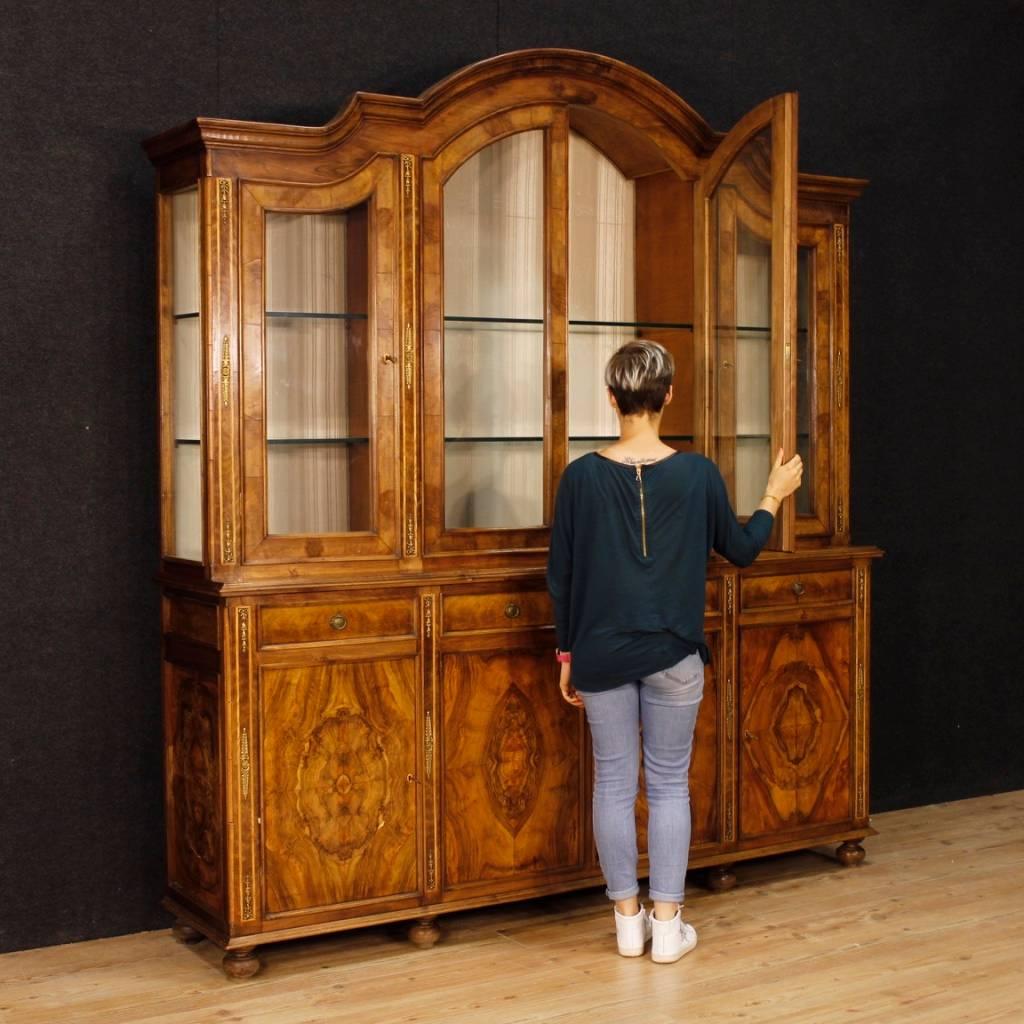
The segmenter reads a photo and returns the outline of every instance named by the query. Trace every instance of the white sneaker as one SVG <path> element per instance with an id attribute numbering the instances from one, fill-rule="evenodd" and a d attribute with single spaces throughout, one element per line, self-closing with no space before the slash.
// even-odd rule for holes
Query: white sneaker
<path id="1" fill-rule="evenodd" d="M 623 916 L 615 909 L 615 917 L 618 951 L 620 955 L 628 957 L 638 957 L 643 955 L 646 944 L 651 939 L 652 933 L 651 918 L 641 904 L 639 912 L 633 916 Z"/>
<path id="2" fill-rule="evenodd" d="M 677 911 L 675 917 L 669 921 L 659 921 L 651 915 L 652 937 L 652 946 L 651 955 L 654 963 L 674 963 L 694 948 L 697 942 L 697 933 L 691 925 L 682 922 L 681 912 Z"/>

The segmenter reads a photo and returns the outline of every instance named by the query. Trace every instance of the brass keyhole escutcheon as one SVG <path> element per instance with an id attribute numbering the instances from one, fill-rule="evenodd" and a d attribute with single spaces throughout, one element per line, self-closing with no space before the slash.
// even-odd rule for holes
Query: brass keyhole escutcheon
<path id="1" fill-rule="evenodd" d="M 805 592 L 805 588 L 801 581 L 796 581 L 792 587 L 793 593 L 798 597 L 802 596 Z"/>
<path id="2" fill-rule="evenodd" d="M 509 602 L 505 607 L 504 612 L 505 616 L 510 619 L 517 619 L 521 614 L 521 610 L 519 605 L 513 602 Z"/>
<path id="3" fill-rule="evenodd" d="M 382 358 L 382 362 L 386 364 L 395 364 L 397 360 L 396 356 L 392 354 L 385 354 Z"/>
<path id="4" fill-rule="evenodd" d="M 348 624 L 346 617 L 339 613 L 333 616 L 330 620 L 330 625 L 332 629 L 339 631 L 344 630 Z"/>

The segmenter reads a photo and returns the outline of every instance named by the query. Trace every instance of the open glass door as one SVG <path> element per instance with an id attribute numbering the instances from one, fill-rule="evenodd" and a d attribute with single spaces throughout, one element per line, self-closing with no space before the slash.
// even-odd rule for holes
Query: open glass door
<path id="1" fill-rule="evenodd" d="M 698 374 L 699 446 L 718 464 L 738 516 L 747 517 L 758 507 L 775 455 L 781 447 L 787 460 L 796 453 L 797 170 L 796 165 L 796 94 L 785 94 L 767 101 L 749 113 L 720 141 L 697 186 L 695 238 L 698 294 L 704 299 L 697 304 L 698 354 L 703 364 Z M 787 499 L 780 509 L 768 548 L 793 550 L 796 514 L 793 500 Z"/>

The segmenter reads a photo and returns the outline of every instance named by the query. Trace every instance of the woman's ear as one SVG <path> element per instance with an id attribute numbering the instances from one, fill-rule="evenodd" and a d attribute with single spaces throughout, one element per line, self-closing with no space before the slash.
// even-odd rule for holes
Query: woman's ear
<path id="1" fill-rule="evenodd" d="M 673 388 L 671 384 L 667 391 L 665 399 L 663 405 L 667 406 L 667 405 L 671 403 L 673 396 Z"/>
<path id="2" fill-rule="evenodd" d="M 610 407 L 618 413 L 618 406 L 614 395 L 610 387 L 606 387 L 606 391 Z"/>

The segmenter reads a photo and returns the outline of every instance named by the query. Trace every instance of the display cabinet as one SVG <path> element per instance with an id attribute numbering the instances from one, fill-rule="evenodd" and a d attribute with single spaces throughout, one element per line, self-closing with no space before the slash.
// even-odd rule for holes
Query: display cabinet
<path id="1" fill-rule="evenodd" d="M 634 336 L 662 341 L 676 358 L 675 397 L 661 424 L 666 443 L 715 458 L 740 516 L 754 510 L 776 449 L 804 455 L 805 484 L 781 509 L 767 551 L 745 571 L 710 559 L 705 629 L 713 656 L 698 724 L 691 785 L 694 826 L 691 860 L 717 889 L 732 885 L 737 861 L 834 841 L 841 861 L 856 864 L 872 831 L 868 816 L 870 567 L 879 550 L 851 544 L 849 514 L 848 220 L 863 181 L 797 174 L 797 97 L 769 98 L 724 135 L 712 131 L 677 95 L 642 72 L 604 56 L 558 49 L 503 54 L 458 72 L 416 99 L 359 94 L 323 128 L 200 119 L 146 143 L 158 175 L 162 589 L 168 888 L 179 938 L 219 942 L 231 977 L 254 974 L 260 944 L 380 922 L 410 920 L 417 944 L 435 942 L 441 913 L 601 883 L 588 810 L 592 768 L 583 715 L 560 700 L 544 568 L 555 490 L 565 465 L 617 437 L 601 378 L 608 355 Z"/>

